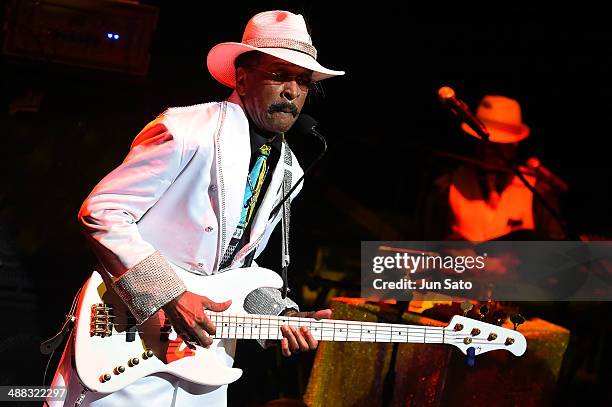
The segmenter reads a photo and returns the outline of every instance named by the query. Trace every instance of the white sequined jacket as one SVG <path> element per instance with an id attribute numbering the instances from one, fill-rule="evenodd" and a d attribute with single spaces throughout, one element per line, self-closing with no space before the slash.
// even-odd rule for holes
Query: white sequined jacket
<path id="1" fill-rule="evenodd" d="M 234 92 L 227 101 L 168 109 L 138 133 L 124 162 L 102 179 L 83 203 L 78 218 L 102 265 L 115 278 L 114 287 L 130 308 L 140 324 L 166 303 L 187 289 L 176 273 L 182 270 L 205 275 L 218 272 L 219 263 L 239 220 L 251 154 L 248 121 L 239 97 Z M 256 247 L 256 258 L 265 247 L 272 231 L 281 218 L 281 211 L 270 219 L 272 209 L 282 196 L 281 186 L 285 169 L 291 171 L 294 184 L 303 173 L 293 152 L 290 166 L 283 161 L 287 144 L 283 143 L 279 161 L 253 222 L 249 241 L 236 255 L 231 268 L 240 267 L 247 255 Z M 282 302 L 276 293 L 270 293 L 269 301 Z M 290 300 L 283 307 L 297 307 Z M 292 198 L 300 191 L 300 185 L 293 194 Z"/>

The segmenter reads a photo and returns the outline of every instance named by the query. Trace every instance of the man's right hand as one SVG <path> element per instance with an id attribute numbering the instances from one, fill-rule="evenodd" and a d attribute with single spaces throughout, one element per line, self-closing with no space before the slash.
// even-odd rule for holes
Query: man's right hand
<path id="1" fill-rule="evenodd" d="M 176 332 L 191 349 L 194 342 L 204 347 L 210 346 L 214 340 L 208 335 L 214 335 L 216 332 L 216 327 L 204 312 L 204 310 L 208 310 L 219 312 L 226 310 L 231 304 L 231 300 L 221 303 L 217 303 L 205 297 L 186 291 L 162 307 L 163 310 Z"/>

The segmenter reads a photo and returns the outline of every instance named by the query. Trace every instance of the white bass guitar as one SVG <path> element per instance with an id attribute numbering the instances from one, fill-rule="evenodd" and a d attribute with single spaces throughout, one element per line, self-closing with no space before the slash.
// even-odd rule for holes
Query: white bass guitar
<path id="1" fill-rule="evenodd" d="M 206 385 L 224 385 L 235 381 L 243 374 L 240 369 L 227 367 L 218 357 L 216 351 L 221 341 L 237 339 L 281 339 L 280 325 L 308 326 L 316 339 L 324 341 L 399 342 L 451 345 L 458 347 L 463 353 L 475 355 L 502 348 L 520 357 L 527 348 L 525 337 L 519 332 L 461 316 L 454 316 L 447 327 L 438 327 L 339 320 L 316 320 L 308 318 L 247 314 L 243 307 L 245 297 L 252 291 L 261 287 L 281 288 L 282 280 L 277 273 L 259 266 L 232 270 L 204 277 L 183 271 L 179 274 L 190 291 L 218 302 L 233 299 L 231 307 L 222 313 L 205 311 L 216 327 L 216 334 L 212 345 L 208 348 L 196 346 L 195 350 L 189 349 L 173 331 L 163 312 L 159 311 L 141 325 L 137 325 L 127 308 L 98 272 L 94 272 L 82 289 L 76 316 L 74 357 L 78 376 L 89 390 L 104 393 L 115 392 L 145 376 L 160 372 L 165 372 L 195 383 Z"/>

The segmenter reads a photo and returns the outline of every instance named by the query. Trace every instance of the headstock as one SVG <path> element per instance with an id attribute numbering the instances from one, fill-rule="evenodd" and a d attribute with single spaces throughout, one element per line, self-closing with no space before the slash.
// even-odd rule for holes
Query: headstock
<path id="1" fill-rule="evenodd" d="M 462 316 L 455 315 L 445 329 L 445 343 L 451 344 L 456 346 L 465 354 L 471 357 L 490 351 L 497 350 L 506 350 L 517 356 L 523 355 L 527 347 L 526 339 L 520 332 L 484 322 Z"/>

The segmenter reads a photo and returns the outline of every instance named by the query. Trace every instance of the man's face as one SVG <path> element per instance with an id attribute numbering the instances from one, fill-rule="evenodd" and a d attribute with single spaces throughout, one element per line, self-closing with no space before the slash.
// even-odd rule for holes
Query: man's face
<path id="1" fill-rule="evenodd" d="M 236 75 L 236 90 L 242 98 L 245 108 L 250 118 L 259 129 L 268 133 L 283 133 L 289 130 L 296 120 L 304 105 L 309 88 L 312 72 L 306 69 L 269 55 L 261 54 L 257 64 L 251 67 L 238 67 Z"/>

